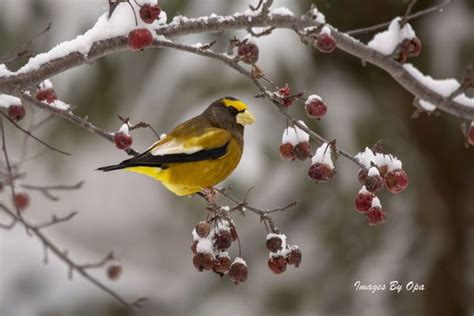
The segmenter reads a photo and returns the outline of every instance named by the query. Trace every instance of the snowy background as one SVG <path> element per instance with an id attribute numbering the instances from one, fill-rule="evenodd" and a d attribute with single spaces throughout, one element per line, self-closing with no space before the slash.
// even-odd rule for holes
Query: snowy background
<path id="1" fill-rule="evenodd" d="M 120 258 L 125 270 L 121 280 L 114 282 L 107 280 L 102 269 L 92 272 L 127 298 L 149 297 L 146 307 L 161 315 L 414 315 L 473 315 L 473 282 L 474 149 L 466 150 L 456 120 L 446 115 L 410 119 L 412 97 L 386 74 L 372 66 L 362 67 L 358 60 L 341 52 L 324 55 L 302 45 L 296 35 L 286 31 L 275 31 L 270 37 L 260 39 L 260 65 L 273 80 L 281 85 L 287 82 L 303 91 L 321 95 L 330 107 L 324 120 L 315 122 L 305 118 L 302 103 L 292 109 L 293 114 L 353 154 L 383 138 L 387 150 L 402 159 L 410 179 L 409 188 L 400 195 L 382 194 L 383 205 L 387 212 L 387 223 L 380 227 L 369 227 L 353 209 L 353 199 L 359 188 L 354 164 L 342 159 L 338 163 L 338 175 L 332 183 L 316 185 L 307 179 L 308 162 L 285 162 L 278 157 L 278 148 L 286 121 L 268 102 L 252 98 L 258 92 L 250 82 L 222 64 L 185 53 L 163 49 L 120 53 L 51 78 L 60 97 L 77 107 L 76 112 L 107 130 L 116 130 L 121 126 L 115 114 L 147 121 L 163 134 L 180 122 L 200 112 L 212 101 L 224 95 L 235 96 L 247 102 L 259 123 L 246 129 L 246 146 L 242 162 L 225 184 L 234 187 L 234 194 L 242 196 L 249 187 L 257 187 L 250 195 L 251 204 L 264 208 L 278 207 L 296 199 L 302 201 L 298 207 L 275 217 L 279 227 L 304 253 L 300 269 L 289 269 L 278 277 L 267 269 L 264 227 L 251 215 L 236 219 L 250 273 L 249 280 L 238 286 L 211 273 L 198 273 L 192 265 L 191 230 L 206 214 L 202 200 L 176 197 L 150 178 L 128 173 L 97 173 L 95 168 L 122 160 L 125 155 L 100 138 L 59 119 L 41 130 L 40 135 L 56 146 L 74 154 L 70 159 L 50 152 L 24 165 L 28 183 L 48 185 L 86 182 L 82 191 L 63 193 L 60 202 L 49 202 L 38 193 L 32 193 L 32 204 L 25 216 L 38 221 L 48 219 L 52 213 L 80 212 L 76 219 L 49 229 L 47 233 L 78 262 L 90 262 L 99 259 L 112 249 Z M 80 277 L 68 280 L 66 266 L 51 256 L 49 265 L 42 265 L 43 249 L 39 242 L 27 236 L 21 226 L 11 231 L 0 231 L 0 316 L 63 315 L 128 315 L 114 301 Z M 52 30 L 33 43 L 34 52 L 42 52 L 87 30 L 107 8 L 106 1 L 86 0 L 0 0 L 0 55 L 6 55 L 15 45 L 28 39 L 52 21 Z M 431 15 L 411 23 L 423 43 L 423 54 L 413 61 L 418 68 L 436 78 L 461 77 L 474 55 L 474 4 L 468 0 L 457 0 L 440 14 Z M 330 23 L 342 31 L 387 21 L 404 12 L 407 1 L 322 1 L 314 1 Z M 159 2 L 170 18 L 178 14 L 197 16 L 213 13 L 229 14 L 246 9 L 248 2 L 231 0 L 168 1 Z M 404 290 L 399 294 L 387 290 L 374 293 L 354 290 L 356 280 L 364 284 L 387 284 L 392 280 L 424 284 L 425 290 L 413 293 Z M 11 158 L 20 157 L 22 136 L 17 130 L 8 129 Z M 181 38 L 186 43 L 204 42 L 217 39 L 216 49 L 226 47 L 225 37 L 217 34 Z M 155 138 L 149 131 L 134 131 L 134 148 L 143 151 Z M 276 1 L 275 6 L 286 6 L 300 15 L 312 1 Z M 419 1 L 416 8 L 432 5 L 436 1 Z M 31 153 L 41 148 L 30 143 Z"/>

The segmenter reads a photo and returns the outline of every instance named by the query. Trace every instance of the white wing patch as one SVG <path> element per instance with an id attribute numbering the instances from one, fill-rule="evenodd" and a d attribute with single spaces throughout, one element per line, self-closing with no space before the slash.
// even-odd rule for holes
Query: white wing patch
<path id="1" fill-rule="evenodd" d="M 170 140 L 172 141 L 167 142 L 162 145 L 160 145 L 154 149 L 151 150 L 150 153 L 155 156 L 162 156 L 172 154 L 191 154 L 199 151 L 203 149 L 203 147 L 201 146 L 197 146 L 185 148 L 182 143 L 175 140 Z"/>

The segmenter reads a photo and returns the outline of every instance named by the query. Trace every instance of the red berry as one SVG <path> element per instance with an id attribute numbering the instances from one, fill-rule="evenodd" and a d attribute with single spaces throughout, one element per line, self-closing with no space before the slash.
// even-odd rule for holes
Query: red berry
<path id="1" fill-rule="evenodd" d="M 329 34 L 327 33 L 320 33 L 317 37 L 317 45 L 320 52 L 325 53 L 332 53 L 336 48 L 336 42 L 334 38 Z"/>
<path id="2" fill-rule="evenodd" d="M 207 253 L 197 253 L 193 258 L 193 263 L 196 268 L 200 271 L 206 270 L 210 270 L 213 268 L 214 260 L 213 256 L 211 254 Z"/>
<path id="3" fill-rule="evenodd" d="M 302 259 L 302 253 L 300 249 L 296 246 L 292 246 L 291 248 L 290 246 L 290 252 L 287 254 L 286 259 L 286 260 L 289 265 L 294 265 L 297 269 L 301 263 Z"/>
<path id="4" fill-rule="evenodd" d="M 359 169 L 357 176 L 358 178 L 359 183 L 363 185 L 365 184 L 368 174 L 368 170 L 366 169 Z"/>
<path id="5" fill-rule="evenodd" d="M 296 145 L 295 148 L 295 154 L 298 159 L 303 161 L 311 157 L 311 145 L 309 142 L 305 141 L 306 142 L 301 142 Z"/>
<path id="6" fill-rule="evenodd" d="M 309 177 L 314 180 L 318 182 L 326 182 L 332 179 L 334 172 L 332 168 L 328 165 L 324 163 L 315 163 L 309 168 L 308 173 Z"/>
<path id="7" fill-rule="evenodd" d="M 246 281 L 248 277 L 248 270 L 247 265 L 240 260 L 236 260 L 231 264 L 229 272 L 229 278 L 236 284 L 241 283 Z"/>
<path id="8" fill-rule="evenodd" d="M 196 233 L 199 237 L 203 238 L 207 237 L 209 235 L 211 227 L 210 223 L 203 221 L 199 223 L 195 226 L 195 229 Z"/>
<path id="9" fill-rule="evenodd" d="M 107 275 L 111 280 L 115 280 L 119 279 L 123 272 L 123 269 L 120 263 L 119 262 L 115 262 L 111 264 L 110 264 L 108 268 L 107 269 Z"/>
<path id="10" fill-rule="evenodd" d="M 218 233 L 217 233 L 215 237 L 214 246 L 219 250 L 224 250 L 228 249 L 231 245 L 232 243 L 232 239 L 231 235 L 229 231 L 222 231 Z"/>
<path id="11" fill-rule="evenodd" d="M 404 63 L 408 60 L 408 56 L 402 51 L 401 50 L 398 54 L 398 56 L 394 59 L 398 62 L 403 64 Z"/>
<path id="12" fill-rule="evenodd" d="M 146 23 L 150 24 L 154 22 L 158 17 L 160 15 L 161 11 L 160 7 L 157 5 L 145 4 L 140 8 L 139 12 L 141 19 Z"/>
<path id="13" fill-rule="evenodd" d="M 364 184 L 366 188 L 369 192 L 375 193 L 379 191 L 383 188 L 384 184 L 383 178 L 378 174 L 373 174 L 375 175 L 367 176 L 366 180 Z"/>
<path id="14" fill-rule="evenodd" d="M 18 192 L 20 193 L 16 193 L 13 200 L 16 207 L 19 211 L 21 211 L 25 209 L 29 206 L 30 202 L 30 198 L 28 194 L 24 192 Z"/>
<path id="15" fill-rule="evenodd" d="M 471 124 L 470 128 L 469 129 L 467 134 L 468 136 L 468 142 L 472 145 L 474 145 L 474 124 Z"/>
<path id="16" fill-rule="evenodd" d="M 321 99 L 317 98 L 311 98 L 313 99 L 308 99 L 305 104 L 305 109 L 308 116 L 312 118 L 316 118 L 318 119 L 322 117 L 326 114 L 327 110 L 327 106 L 325 104 Z"/>
<path id="17" fill-rule="evenodd" d="M 273 272 L 276 274 L 280 274 L 286 271 L 287 263 L 287 261 L 285 257 L 281 256 L 277 256 L 275 257 L 271 256 L 268 261 L 268 266 L 272 272 Z"/>
<path id="18" fill-rule="evenodd" d="M 238 50 L 238 55 L 242 61 L 248 64 L 254 64 L 258 61 L 259 55 L 259 51 L 258 46 L 252 43 L 247 42 L 249 41 L 244 41 L 239 45 Z"/>
<path id="19" fill-rule="evenodd" d="M 359 192 L 356 197 L 355 202 L 355 204 L 356 210 L 362 213 L 367 213 L 371 207 L 374 196 L 372 193 L 368 192 Z"/>
<path id="20" fill-rule="evenodd" d="M 279 149 L 280 155 L 283 160 L 288 160 L 292 161 L 296 159 L 296 154 L 295 149 L 293 145 L 289 143 L 284 143 L 286 144 L 281 144 Z"/>
<path id="21" fill-rule="evenodd" d="M 406 39 L 401 42 L 400 47 L 402 54 L 408 57 L 416 57 L 421 53 L 422 45 L 421 41 L 416 37 L 415 37 L 411 39 Z"/>
<path id="22" fill-rule="evenodd" d="M 388 171 L 385 175 L 384 179 L 385 185 L 388 191 L 394 193 L 399 193 L 405 189 L 408 185 L 408 177 L 405 171 L 401 169 L 397 169 L 397 170 Z"/>
<path id="23" fill-rule="evenodd" d="M 282 106 L 286 108 L 290 107 L 295 100 L 295 98 L 290 98 L 291 93 L 291 89 L 287 84 L 285 87 L 278 89 L 277 95 L 278 94 L 282 100 Z"/>
<path id="24" fill-rule="evenodd" d="M 153 37 L 151 33 L 148 29 L 140 28 L 142 29 L 136 29 L 132 31 L 128 34 L 128 46 L 133 50 L 141 50 L 149 46 L 153 43 Z"/>
<path id="25" fill-rule="evenodd" d="M 42 90 L 38 90 L 35 96 L 37 100 L 41 101 L 45 101 L 48 103 L 53 103 L 57 98 L 56 91 L 55 93 L 54 89 L 46 89 Z"/>
<path id="26" fill-rule="evenodd" d="M 230 232 L 232 241 L 236 241 L 238 239 L 238 235 L 235 225 L 232 223 L 231 222 L 230 228 Z"/>
<path id="27" fill-rule="evenodd" d="M 367 221 L 369 225 L 380 225 L 384 223 L 385 219 L 385 214 L 381 208 L 377 206 L 370 208 L 367 214 Z"/>
<path id="28" fill-rule="evenodd" d="M 25 108 L 21 105 L 12 105 L 8 107 L 8 115 L 11 119 L 15 121 L 19 121 L 23 119 L 26 113 Z"/>
<path id="29" fill-rule="evenodd" d="M 123 132 L 116 132 L 114 136 L 114 142 L 117 148 L 123 150 L 130 148 L 133 142 L 132 136 Z"/>
<path id="30" fill-rule="evenodd" d="M 229 272 L 231 264 L 231 261 L 229 256 L 219 256 L 214 260 L 213 271 L 221 275 L 223 275 Z"/>
<path id="31" fill-rule="evenodd" d="M 272 237 L 266 240 L 266 248 L 272 252 L 276 252 L 282 249 L 282 239 L 278 236 L 272 236 Z"/>

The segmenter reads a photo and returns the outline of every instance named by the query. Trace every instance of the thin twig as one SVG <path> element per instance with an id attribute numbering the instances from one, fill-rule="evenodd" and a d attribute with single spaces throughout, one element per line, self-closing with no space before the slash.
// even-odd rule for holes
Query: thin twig
<path id="1" fill-rule="evenodd" d="M 77 215 L 77 212 L 72 212 L 67 215 L 63 217 L 59 217 L 59 216 L 53 214 L 50 221 L 40 224 L 34 225 L 37 229 L 41 229 L 55 225 L 61 223 L 65 222 L 70 220 Z"/>

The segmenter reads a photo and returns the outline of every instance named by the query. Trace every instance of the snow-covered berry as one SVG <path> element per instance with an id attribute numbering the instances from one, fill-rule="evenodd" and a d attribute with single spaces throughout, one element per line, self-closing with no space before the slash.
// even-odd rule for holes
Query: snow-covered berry
<path id="1" fill-rule="evenodd" d="M 275 253 L 282 249 L 283 240 L 281 235 L 275 234 L 269 234 L 267 237 L 267 239 L 265 244 L 268 250 Z"/>
<path id="2" fill-rule="evenodd" d="M 320 52 L 325 53 L 332 53 L 336 48 L 336 42 L 333 36 L 329 33 L 325 33 L 321 32 L 316 38 L 317 42 L 317 46 Z"/>
<path id="3" fill-rule="evenodd" d="M 384 181 L 379 172 L 376 166 L 369 168 L 367 177 L 364 184 L 366 188 L 369 192 L 375 193 L 379 191 L 383 188 L 384 184 Z"/>
<path id="4" fill-rule="evenodd" d="M 306 141 L 298 143 L 295 147 L 295 155 L 298 159 L 303 161 L 311 157 L 311 144 L 307 141 Z"/>
<path id="5" fill-rule="evenodd" d="M 127 124 L 123 124 L 117 133 L 114 134 L 114 142 L 117 148 L 123 150 L 129 149 L 133 143 L 133 139 L 130 133 L 129 132 L 129 128 Z"/>
<path id="6" fill-rule="evenodd" d="M 229 256 L 225 255 L 223 256 L 217 256 L 215 260 L 214 261 L 213 267 L 213 271 L 221 275 L 227 274 L 229 272 L 231 265 L 231 260 Z"/>
<path id="7" fill-rule="evenodd" d="M 106 272 L 109 279 L 114 280 L 116 280 L 120 278 L 123 272 L 123 268 L 120 262 L 112 262 L 108 267 Z"/>
<path id="8" fill-rule="evenodd" d="M 231 280 L 236 284 L 241 283 L 246 281 L 248 277 L 248 270 L 247 265 L 243 259 L 239 257 L 236 257 L 230 267 L 230 269 L 228 275 Z"/>
<path id="9" fill-rule="evenodd" d="M 211 224 L 210 223 L 206 221 L 202 221 L 195 226 L 196 233 L 199 237 L 204 238 L 208 236 L 210 232 L 211 228 Z"/>
<path id="10" fill-rule="evenodd" d="M 288 160 L 292 161 L 296 159 L 295 147 L 292 144 L 288 143 L 283 143 L 285 144 L 281 144 L 279 148 L 280 157 L 284 160 Z"/>
<path id="11" fill-rule="evenodd" d="M 39 101 L 45 101 L 48 103 L 53 103 L 56 99 L 57 101 L 57 96 L 55 90 L 51 88 L 47 89 L 41 89 L 36 92 L 35 98 Z"/>
<path id="12" fill-rule="evenodd" d="M 355 206 L 356 210 L 362 213 L 367 213 L 370 208 L 371 208 L 373 199 L 374 198 L 374 194 L 366 190 L 365 185 L 358 193 L 356 196 L 355 201 Z"/>
<path id="13" fill-rule="evenodd" d="M 287 261 L 285 257 L 283 256 L 270 256 L 268 260 L 268 266 L 272 272 L 276 274 L 280 274 L 286 271 L 287 263 Z"/>
<path id="14" fill-rule="evenodd" d="M 368 170 L 366 169 L 359 169 L 357 176 L 358 180 L 360 184 L 364 185 L 367 178 L 367 176 Z"/>
<path id="15" fill-rule="evenodd" d="M 161 12 L 161 11 L 160 7 L 156 4 L 145 4 L 140 8 L 139 12 L 140 18 L 146 23 L 150 24 L 154 22 L 159 16 Z"/>
<path id="16" fill-rule="evenodd" d="M 302 259 L 302 253 L 298 246 L 294 245 L 296 246 L 290 246 L 289 251 L 286 257 L 286 262 L 287 260 L 288 265 L 294 265 L 297 269 L 301 263 Z"/>
<path id="17" fill-rule="evenodd" d="M 18 192 L 14 194 L 13 201 L 16 207 L 19 211 L 22 211 L 28 207 L 30 203 L 30 199 L 29 195 L 25 192 Z"/>
<path id="18" fill-rule="evenodd" d="M 236 227 L 232 222 L 230 225 L 230 228 L 231 240 L 234 241 L 238 240 L 238 235 Z"/>
<path id="19" fill-rule="evenodd" d="M 385 219 L 385 214 L 382 208 L 378 206 L 372 206 L 367 213 L 367 221 L 369 225 L 380 225 L 384 223 Z"/>
<path id="20" fill-rule="evenodd" d="M 215 235 L 215 239 L 214 244 L 215 248 L 219 250 L 224 250 L 228 249 L 231 245 L 232 244 L 232 240 L 231 235 L 229 231 L 224 230 L 219 232 Z"/>
<path id="21" fill-rule="evenodd" d="M 136 29 L 129 32 L 128 37 L 128 45 L 130 49 L 135 50 L 142 50 L 147 47 L 151 45 L 153 42 L 153 36 L 149 30 L 144 28 L 139 28 L 141 29 Z"/>
<path id="22" fill-rule="evenodd" d="M 239 58 L 245 63 L 250 64 L 254 64 L 258 61 L 259 55 L 259 49 L 256 43 L 253 39 L 254 38 L 249 38 L 243 40 L 238 47 L 238 49 L 237 53 Z"/>
<path id="23" fill-rule="evenodd" d="M 318 182 L 326 182 L 332 179 L 334 172 L 332 168 L 327 164 L 323 163 L 316 163 L 312 165 L 311 166 L 308 171 L 308 176 L 312 179 Z"/>
<path id="24" fill-rule="evenodd" d="M 406 173 L 403 169 L 399 169 L 395 170 L 391 170 L 386 173 L 384 177 L 384 180 L 385 186 L 389 192 L 395 193 L 399 193 L 403 191 L 408 185 L 408 177 Z"/>
<path id="25" fill-rule="evenodd" d="M 196 268 L 199 271 L 207 270 L 211 270 L 213 268 L 214 260 L 213 255 L 209 253 L 197 253 L 193 258 L 193 263 Z"/>
<path id="26" fill-rule="evenodd" d="M 289 85 L 288 84 L 283 87 L 278 89 L 277 94 L 282 100 L 281 104 L 284 108 L 288 108 L 292 105 L 295 100 L 295 98 L 291 98 L 291 89 Z"/>
<path id="27" fill-rule="evenodd" d="M 474 145 L 474 123 L 472 123 L 468 130 L 467 135 L 467 137 L 469 144 Z"/>
<path id="28" fill-rule="evenodd" d="M 309 96 L 305 103 L 305 109 L 308 116 L 312 118 L 316 118 L 318 119 L 322 117 L 326 114 L 327 110 L 327 106 L 326 105 L 319 96 L 315 95 L 310 95 L 312 96 Z"/>
<path id="29" fill-rule="evenodd" d="M 19 121 L 21 120 L 25 117 L 26 113 L 25 108 L 21 104 L 19 105 L 10 105 L 8 108 L 8 115 L 11 119 L 15 121 Z"/>
<path id="30" fill-rule="evenodd" d="M 403 40 L 400 45 L 400 47 L 401 53 L 408 57 L 416 57 L 421 53 L 422 45 L 421 41 L 416 37 L 415 37 L 408 39 L 408 38 Z"/>

